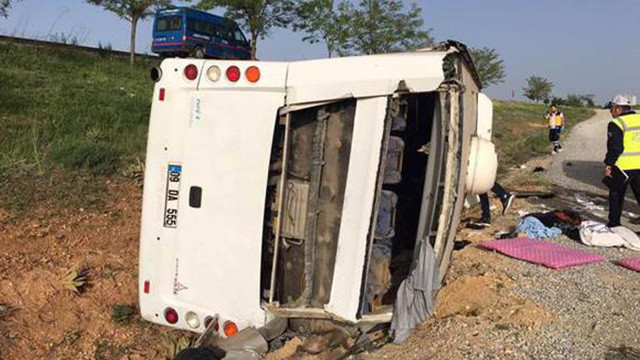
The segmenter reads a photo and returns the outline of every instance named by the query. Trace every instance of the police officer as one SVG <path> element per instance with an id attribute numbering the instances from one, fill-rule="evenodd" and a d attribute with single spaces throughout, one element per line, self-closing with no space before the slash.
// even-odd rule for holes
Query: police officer
<path id="1" fill-rule="evenodd" d="M 620 226 L 620 220 L 622 212 L 627 184 L 631 187 L 637 201 L 640 205 L 640 115 L 631 110 L 631 105 L 628 98 L 618 95 L 610 103 L 610 110 L 613 120 L 609 122 L 608 127 L 607 152 L 605 160 L 605 177 L 611 178 L 611 182 L 609 196 L 609 220 L 608 227 Z"/>

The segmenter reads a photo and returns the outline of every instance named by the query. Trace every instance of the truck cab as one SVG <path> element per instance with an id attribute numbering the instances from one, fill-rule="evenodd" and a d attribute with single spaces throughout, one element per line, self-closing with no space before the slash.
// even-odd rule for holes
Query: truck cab
<path id="1" fill-rule="evenodd" d="M 402 53 L 288 62 L 264 62 L 229 60 L 165 59 L 156 73 L 147 149 L 140 244 L 139 290 L 141 315 L 149 321 L 179 329 L 201 332 L 213 321 L 219 321 L 218 331 L 223 338 L 247 327 L 259 327 L 275 317 L 324 319 L 351 324 L 392 321 L 401 288 L 416 279 L 415 273 L 428 271 L 439 282 L 446 273 L 465 195 L 488 192 L 495 180 L 497 161 L 489 136 L 491 127 L 491 102 L 485 95 L 465 45 L 450 41 L 422 51 Z M 427 265 L 419 265 L 427 254 L 434 260 Z"/>

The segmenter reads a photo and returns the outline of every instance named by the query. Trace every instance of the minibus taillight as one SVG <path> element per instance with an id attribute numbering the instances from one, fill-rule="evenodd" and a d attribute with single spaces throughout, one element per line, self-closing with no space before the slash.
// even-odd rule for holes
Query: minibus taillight
<path id="1" fill-rule="evenodd" d="M 190 80 L 194 80 L 197 78 L 198 74 L 198 70 L 196 66 L 192 64 L 191 64 L 187 66 L 186 66 L 184 70 L 185 77 Z"/>
<path id="2" fill-rule="evenodd" d="M 165 88 L 161 88 L 159 91 L 159 99 L 160 101 L 164 101 L 165 99 Z"/>
<path id="3" fill-rule="evenodd" d="M 245 74 L 246 77 L 248 81 L 253 83 L 257 82 L 260 78 L 260 71 L 258 67 L 254 66 L 251 66 L 246 69 Z"/>
<path id="4" fill-rule="evenodd" d="M 238 333 L 238 329 L 236 324 L 234 322 L 228 321 L 224 323 L 223 331 L 224 329 L 224 334 L 228 337 L 235 335 Z"/>
<path id="5" fill-rule="evenodd" d="M 241 74 L 239 68 L 236 66 L 230 66 L 226 71 L 226 75 L 229 81 L 233 82 L 237 82 L 239 79 Z"/>
<path id="6" fill-rule="evenodd" d="M 150 290 L 150 283 L 149 281 L 145 281 L 144 284 L 144 292 L 145 294 L 149 294 Z"/>
<path id="7" fill-rule="evenodd" d="M 204 321 L 205 328 L 208 328 L 212 321 L 214 321 L 214 317 L 210 316 L 207 316 Z M 219 324 L 217 320 L 213 325 L 214 330 L 217 332 L 219 329 Z"/>
<path id="8" fill-rule="evenodd" d="M 165 309 L 164 314 L 165 320 L 170 324 L 175 324 L 177 323 L 179 318 L 178 313 L 174 309 L 169 307 Z"/>
<path id="9" fill-rule="evenodd" d="M 185 317 L 187 325 L 194 329 L 198 328 L 200 325 L 200 320 L 197 314 L 191 311 L 186 313 Z"/>
<path id="10" fill-rule="evenodd" d="M 214 65 L 213 65 L 209 67 L 207 71 L 207 76 L 209 80 L 213 82 L 217 82 L 220 78 L 220 69 L 218 66 Z"/>

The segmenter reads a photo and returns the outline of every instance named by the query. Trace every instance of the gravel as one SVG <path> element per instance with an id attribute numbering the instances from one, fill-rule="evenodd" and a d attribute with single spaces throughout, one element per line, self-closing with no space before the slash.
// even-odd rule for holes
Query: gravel
<path id="1" fill-rule="evenodd" d="M 514 260 L 509 260 L 516 270 L 514 274 L 518 285 L 513 291 L 517 296 L 531 300 L 547 309 L 553 316 L 553 321 L 539 330 L 530 343 L 530 355 L 538 359 L 603 359 L 614 356 L 614 349 L 625 346 L 636 347 L 640 346 L 640 274 L 615 265 L 612 261 L 631 256 L 640 256 L 637 252 L 625 249 L 609 248 L 589 248 L 565 237 L 559 237 L 554 242 L 605 256 L 607 260 L 600 263 L 590 264 L 564 269 L 554 270 Z"/>

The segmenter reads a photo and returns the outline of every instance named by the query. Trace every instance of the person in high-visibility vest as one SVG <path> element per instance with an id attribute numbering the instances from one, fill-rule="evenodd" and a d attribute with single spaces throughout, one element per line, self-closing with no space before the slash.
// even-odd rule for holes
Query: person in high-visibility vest
<path id="1" fill-rule="evenodd" d="M 640 115 L 631 109 L 631 104 L 628 98 L 618 95 L 610 103 L 610 111 L 613 118 L 608 125 L 607 153 L 605 159 L 605 178 L 609 178 L 609 218 L 608 227 L 620 226 L 620 220 L 623 208 L 626 189 L 629 184 L 639 205 L 640 203 Z"/>
<path id="2" fill-rule="evenodd" d="M 553 145 L 553 149 L 552 154 L 556 154 L 561 151 L 562 151 L 562 147 L 560 143 L 560 134 L 564 131 L 565 119 L 564 114 L 558 110 L 557 104 L 551 104 L 550 108 L 548 112 L 544 117 L 548 124 L 549 130 L 549 140 Z"/>

